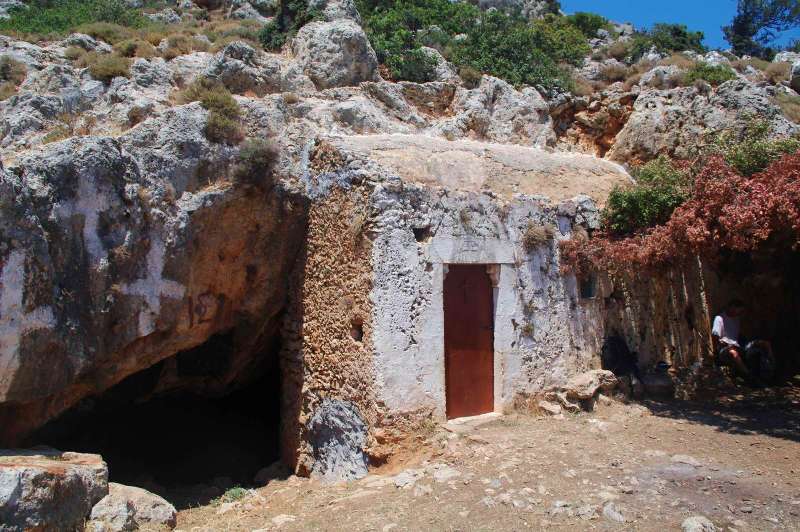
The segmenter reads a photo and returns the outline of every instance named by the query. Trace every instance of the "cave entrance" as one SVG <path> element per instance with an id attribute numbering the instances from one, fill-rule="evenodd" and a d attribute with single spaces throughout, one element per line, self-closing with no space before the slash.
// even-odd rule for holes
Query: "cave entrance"
<path id="1" fill-rule="evenodd" d="M 280 377 L 277 341 L 254 358 L 254 362 L 241 366 L 232 347 L 235 341 L 232 334 L 221 334 L 213 337 L 201 346 L 178 354 L 127 378 L 102 394 L 87 399 L 39 431 L 34 442 L 64 450 L 98 453 L 108 462 L 110 481 L 141 487 L 162 496 L 179 508 L 207 502 L 235 486 L 252 486 L 259 471 L 280 459 Z M 235 378 L 227 383 L 236 364 Z"/>

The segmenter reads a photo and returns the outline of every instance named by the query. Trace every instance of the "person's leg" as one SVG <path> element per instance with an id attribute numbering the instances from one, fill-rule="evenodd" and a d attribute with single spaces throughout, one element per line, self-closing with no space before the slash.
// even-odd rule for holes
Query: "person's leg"
<path id="1" fill-rule="evenodd" d="M 738 375 L 743 378 L 748 379 L 752 376 L 744 360 L 743 351 L 737 347 L 732 346 L 726 349 L 727 358 L 730 360 L 731 366 Z"/>

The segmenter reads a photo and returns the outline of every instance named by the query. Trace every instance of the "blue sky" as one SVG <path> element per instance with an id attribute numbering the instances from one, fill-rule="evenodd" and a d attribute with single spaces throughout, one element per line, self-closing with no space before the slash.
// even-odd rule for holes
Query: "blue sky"
<path id="1" fill-rule="evenodd" d="M 561 0 L 562 10 L 566 13 L 581 11 L 595 12 L 618 22 L 631 22 L 638 27 L 648 27 L 657 22 L 681 23 L 687 25 L 690 29 L 704 31 L 706 39 L 706 45 L 713 48 L 728 48 L 720 28 L 732 19 L 736 11 L 736 0 Z M 789 41 L 800 36 L 800 31 L 794 31 L 782 37 L 782 41 Z"/>

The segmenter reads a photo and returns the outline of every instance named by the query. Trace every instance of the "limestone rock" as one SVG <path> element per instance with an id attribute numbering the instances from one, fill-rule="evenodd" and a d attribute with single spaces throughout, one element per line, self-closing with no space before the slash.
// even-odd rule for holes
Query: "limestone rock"
<path id="1" fill-rule="evenodd" d="M 793 63 L 791 71 L 790 85 L 792 89 L 796 91 L 800 91 L 800 61 L 798 61 Z"/>
<path id="2" fill-rule="evenodd" d="M 167 8 L 155 13 L 149 14 L 144 15 L 153 21 L 162 23 L 166 25 L 170 25 L 179 24 L 181 21 L 181 16 L 171 8 Z"/>
<path id="3" fill-rule="evenodd" d="M 209 63 L 202 75 L 222 82 L 231 92 L 240 94 L 249 91 L 262 95 L 268 92 L 277 90 L 280 86 L 280 79 L 279 72 L 274 72 L 271 78 L 266 76 L 267 71 L 259 64 L 256 51 L 249 45 L 241 41 L 234 41 L 225 46 Z"/>
<path id="4" fill-rule="evenodd" d="M 357 85 L 364 81 L 374 81 L 379 79 L 377 71 L 377 58 L 362 28 L 351 20 L 341 19 L 328 22 L 313 22 L 304 26 L 298 33 L 293 42 L 293 50 L 297 60 L 304 71 L 319 89 Z"/>
<path id="5" fill-rule="evenodd" d="M 354 0 L 309 0 L 309 9 L 314 10 L 321 13 L 323 20 L 330 21 L 341 19 L 348 19 L 352 20 L 358 24 L 361 24 L 361 18 L 355 4 Z"/>
<path id="6" fill-rule="evenodd" d="M 309 437 L 315 461 L 311 472 L 312 476 L 331 482 L 359 479 L 367 475 L 367 458 L 364 449 L 367 442 L 367 428 L 357 409 L 350 403 L 335 399 L 323 401 L 314 414 L 308 426 Z"/>
<path id="7" fill-rule="evenodd" d="M 247 20 L 248 19 L 257 21 L 263 24 L 268 22 L 270 20 L 261 14 L 255 7 L 248 2 L 244 2 L 231 12 L 231 18 Z"/>
<path id="8" fill-rule="evenodd" d="M 493 8 L 509 12 L 519 12 L 524 16 L 530 19 L 539 18 L 547 14 L 558 14 L 560 11 L 560 5 L 558 1 L 554 0 L 478 0 L 478 4 L 481 9 L 488 9 Z"/>
<path id="9" fill-rule="evenodd" d="M 695 155 L 700 146 L 704 145 L 708 135 L 727 129 L 742 130 L 755 116 L 770 122 L 772 133 L 776 135 L 790 135 L 798 131 L 798 127 L 785 118 L 779 108 L 772 102 L 766 89 L 745 80 L 731 80 L 721 85 L 709 94 L 704 94 L 694 87 L 684 87 L 667 90 L 643 90 L 636 99 L 633 112 L 607 155 L 610 159 L 629 163 L 637 161 L 644 162 L 663 154 L 681 159 L 688 159 Z"/>
<path id="10" fill-rule="evenodd" d="M 161 497 L 140 488 L 113 483 L 108 484 L 109 492 L 91 510 L 90 520 L 86 527 L 93 532 L 120 532 L 155 526 L 174 528 L 176 524 L 176 511 L 174 507 Z"/>
<path id="11" fill-rule="evenodd" d="M 202 169 L 210 174 L 216 169 L 221 170 L 224 164 L 232 158 L 235 153 L 235 148 L 210 142 L 206 137 L 204 131 L 207 113 L 197 102 L 170 109 L 158 117 L 146 121 L 132 129 L 119 139 L 127 151 L 135 156 L 142 171 L 151 178 L 170 183 L 179 195 L 185 190 L 194 191 L 204 183 L 199 173 Z"/>
<path id="12" fill-rule="evenodd" d="M 83 33 L 73 33 L 64 39 L 63 44 L 65 47 L 72 46 L 76 46 L 88 51 L 95 51 L 101 53 L 109 53 L 112 51 L 112 47 L 108 44 L 104 42 L 96 40 L 95 38 Z"/>
<path id="13" fill-rule="evenodd" d="M 17 145 L 26 146 L 31 135 L 46 128 L 48 123 L 57 118 L 57 116 L 65 111 L 64 103 L 59 96 L 51 95 L 40 95 L 30 92 L 21 92 L 0 103 L 0 145 L 5 146 Z"/>
<path id="14" fill-rule="evenodd" d="M 457 73 L 455 67 L 444 58 L 438 50 L 428 47 L 421 47 L 420 50 L 427 56 L 435 61 L 436 65 L 434 69 L 434 78 L 430 81 L 453 82 L 457 82 L 461 80 Z"/>
<path id="15" fill-rule="evenodd" d="M 783 62 L 794 63 L 800 62 L 800 53 L 787 51 L 783 51 L 776 54 L 772 61 L 775 63 L 779 63 Z"/>
<path id="16" fill-rule="evenodd" d="M 537 404 L 539 408 L 545 412 L 550 415 L 556 415 L 561 414 L 562 409 L 560 405 L 549 401 L 543 400 L 539 400 Z"/>
<path id="17" fill-rule="evenodd" d="M 607 394 L 617 386 L 617 378 L 613 373 L 607 370 L 593 370 L 573 377 L 569 380 L 564 387 L 567 397 L 574 400 L 587 400 L 593 398 L 598 391 Z"/>
<path id="18" fill-rule="evenodd" d="M 138 58 L 133 61 L 130 70 L 131 76 L 137 85 L 148 88 L 157 87 L 171 88 L 174 83 L 173 73 L 162 58 L 152 58 L 150 59 Z"/>
<path id="19" fill-rule="evenodd" d="M 89 513 L 93 505 L 108 493 L 108 468 L 99 455 L 75 453 L 63 453 L 53 450 L 0 450 L 0 526 L 4 531 L 51 530 L 72 530 L 80 527 Z"/>
<path id="20" fill-rule="evenodd" d="M 540 94 L 534 88 L 526 88 L 518 91 L 503 80 L 484 75 L 477 89 L 459 91 L 453 104 L 454 117 L 441 121 L 433 130 L 451 140 L 473 136 L 497 142 L 541 146 L 552 145 L 556 141 L 548 106 Z"/>
<path id="21" fill-rule="evenodd" d="M 667 66 L 658 66 L 643 74 L 639 82 L 639 86 L 661 89 L 670 89 L 678 86 L 679 78 L 684 71 L 676 65 L 669 65 Z"/>
<path id="22" fill-rule="evenodd" d="M 716 527 L 710 520 L 703 516 L 694 516 L 685 519 L 682 523 L 681 528 L 683 532 L 716 532 Z"/>

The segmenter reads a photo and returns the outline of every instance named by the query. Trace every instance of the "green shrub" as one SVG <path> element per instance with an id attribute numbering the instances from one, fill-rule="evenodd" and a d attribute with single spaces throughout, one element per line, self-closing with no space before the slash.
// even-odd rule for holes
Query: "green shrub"
<path id="1" fill-rule="evenodd" d="M 770 139 L 770 124 L 766 121 L 755 121 L 741 133 L 730 131 L 723 132 L 715 140 L 712 150 L 722 155 L 728 163 L 735 168 L 742 174 L 748 176 L 764 170 L 774 161 L 786 154 L 794 153 L 800 149 L 800 140 L 793 138 L 786 138 Z"/>
<path id="2" fill-rule="evenodd" d="M 688 71 L 684 77 L 684 84 L 689 85 L 693 84 L 698 80 L 703 80 L 714 86 L 720 85 L 725 82 L 736 78 L 736 74 L 730 67 L 723 65 L 710 65 L 702 62 L 695 65 L 692 69 Z"/>
<path id="3" fill-rule="evenodd" d="M 89 72 L 94 79 L 108 83 L 116 77 L 129 77 L 130 59 L 114 54 L 100 54 L 96 52 L 87 52 L 80 60 L 81 64 L 89 69 Z"/>
<path id="4" fill-rule="evenodd" d="M 11 58 L 10 56 L 5 55 L 0 57 L 0 81 L 9 82 L 16 86 L 20 85 L 25 79 L 27 70 L 24 64 Z"/>
<path id="5" fill-rule="evenodd" d="M 204 108 L 209 111 L 205 132 L 208 139 L 218 143 L 236 144 L 243 139 L 243 133 L 240 126 L 241 109 L 237 102 L 223 84 L 218 81 L 202 77 L 196 80 L 179 95 L 178 100 L 183 103 L 199 101 Z"/>
<path id="6" fill-rule="evenodd" d="M 215 111 L 210 111 L 208 115 L 207 122 L 204 131 L 207 138 L 211 141 L 216 143 L 233 144 L 239 143 L 245 137 L 237 120 Z"/>
<path id="7" fill-rule="evenodd" d="M 516 85 L 540 85 L 548 89 L 570 85 L 569 74 L 560 64 L 578 65 L 589 51 L 587 40 L 580 30 L 564 17 L 551 15 L 544 19 L 531 22 L 517 14 L 507 14 L 495 10 L 483 12 L 470 2 L 452 2 L 448 0 L 359 0 L 358 6 L 363 18 L 363 25 L 378 56 L 379 61 L 387 67 L 394 79 L 424 80 L 428 76 L 429 62 L 422 59 L 418 49 L 423 46 L 433 46 L 440 50 L 446 58 L 461 69 L 465 68 L 498 77 Z"/>
<path id="8" fill-rule="evenodd" d="M 224 503 L 229 503 L 237 501 L 243 498 L 247 495 L 248 491 L 247 489 L 237 486 L 227 490 L 224 494 L 219 497 L 214 499 L 211 501 L 212 505 L 218 505 Z"/>
<path id="9" fill-rule="evenodd" d="M 281 29 L 277 21 L 274 19 L 264 25 L 258 36 L 259 41 L 266 50 L 271 51 L 278 51 L 285 45 L 288 36 L 286 32 Z"/>
<path id="10" fill-rule="evenodd" d="M 416 49 L 408 50 L 396 55 L 392 55 L 387 61 L 387 65 L 395 79 L 400 79 L 409 81 L 422 83 L 434 80 L 435 70 L 437 64 L 437 60 L 426 53 L 420 48 Z"/>
<path id="11" fill-rule="evenodd" d="M 280 0 L 278 12 L 277 16 L 263 27 L 259 33 L 258 38 L 259 42 L 261 42 L 265 49 L 274 51 L 280 49 L 288 39 L 292 37 L 301 27 L 310 22 L 320 18 L 321 13 L 313 9 L 309 9 L 307 0 Z"/>
<path id="12" fill-rule="evenodd" d="M 631 52 L 634 60 L 638 60 L 653 48 L 658 52 L 668 54 L 673 52 L 692 51 L 704 54 L 707 50 L 702 43 L 704 36 L 703 32 L 690 32 L 685 25 L 657 23 L 650 30 L 639 33 L 634 36 Z"/>
<path id="13" fill-rule="evenodd" d="M 136 10 L 130 8 L 123 2 L 115 0 L 34 0 L 29 3 L 27 8 L 18 8 L 10 10 L 10 17 L 6 20 L 0 20 L 0 32 L 5 33 L 11 32 L 26 35 L 38 35 L 42 36 L 67 34 L 82 25 L 95 22 L 105 22 L 112 23 L 127 27 L 142 27 L 148 23 L 148 19 Z"/>
<path id="14" fill-rule="evenodd" d="M 93 22 L 76 27 L 76 31 L 87 34 L 95 38 L 111 44 L 115 44 L 121 41 L 134 38 L 135 34 L 132 30 L 128 28 L 115 23 L 105 22 Z"/>
<path id="15" fill-rule="evenodd" d="M 615 187 L 610 193 L 607 204 L 603 212 L 603 224 L 610 232 L 619 235 L 624 235 L 665 223 L 670 217 L 675 209 L 689 198 L 690 190 L 690 181 L 687 173 L 675 167 L 669 159 L 662 157 L 644 165 L 633 172 L 636 182 L 632 185 Z"/>
<path id="16" fill-rule="evenodd" d="M 271 188 L 273 184 L 273 169 L 277 161 L 278 155 L 277 149 L 271 142 L 260 139 L 247 139 L 240 148 L 238 162 L 234 168 L 232 178 L 235 183 L 253 185 L 265 189 Z"/>
<path id="17" fill-rule="evenodd" d="M 604 17 L 593 13 L 581 12 L 577 12 L 567 17 L 567 21 L 578 29 L 588 38 L 596 38 L 598 30 L 603 29 L 611 30 L 611 26 L 608 20 Z"/>
<path id="18" fill-rule="evenodd" d="M 114 49 L 121 57 L 135 57 L 150 58 L 157 55 L 157 50 L 153 45 L 146 41 L 139 39 L 129 39 L 117 43 L 114 47 Z"/>

